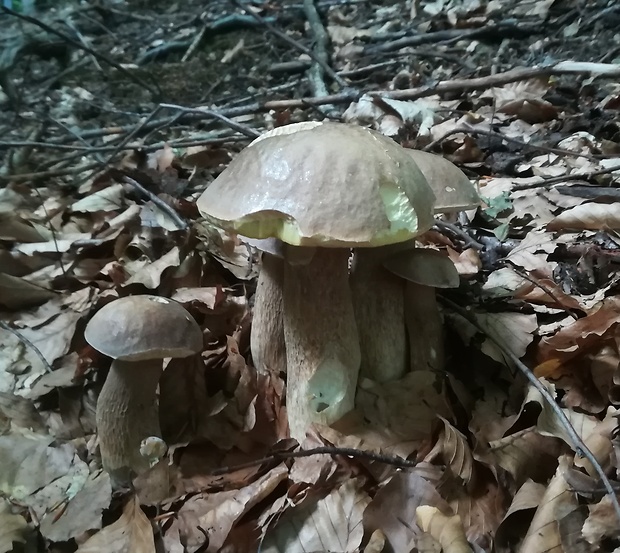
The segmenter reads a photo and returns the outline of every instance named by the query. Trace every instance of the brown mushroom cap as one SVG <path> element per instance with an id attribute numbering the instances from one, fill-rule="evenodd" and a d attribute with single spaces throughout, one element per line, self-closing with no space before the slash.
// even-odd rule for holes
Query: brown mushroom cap
<path id="1" fill-rule="evenodd" d="M 385 260 L 383 264 L 386 269 L 404 279 L 417 284 L 438 288 L 457 288 L 460 283 L 459 274 L 453 262 L 445 255 L 435 250 L 420 248 L 415 248 L 396 253 Z"/>
<path id="2" fill-rule="evenodd" d="M 330 122 L 310 125 L 295 124 L 294 133 L 289 129 L 257 140 L 239 154 L 222 174 L 210 185 L 197 202 L 200 212 L 217 226 L 253 238 L 278 238 L 291 245 L 334 247 L 371 247 L 405 241 L 422 233 L 432 226 L 433 193 L 414 160 L 394 141 L 368 129 L 353 125 Z"/>
<path id="3" fill-rule="evenodd" d="M 141 295 L 121 298 L 108 304 L 98 311 L 89 322 L 85 330 L 85 338 L 92 347 L 109 357 L 124 361 L 140 361 L 170 357 L 186 357 L 201 350 L 203 343 L 202 334 L 198 325 L 185 309 L 178 303 L 162 297 L 147 295 Z"/>
<path id="4" fill-rule="evenodd" d="M 407 149 L 407 153 L 411 156 L 428 181 L 436 197 L 435 206 L 435 213 L 445 213 L 461 211 L 477 207 L 480 203 L 480 198 L 476 188 L 462 171 L 450 161 L 440 156 L 423 151 Z"/>

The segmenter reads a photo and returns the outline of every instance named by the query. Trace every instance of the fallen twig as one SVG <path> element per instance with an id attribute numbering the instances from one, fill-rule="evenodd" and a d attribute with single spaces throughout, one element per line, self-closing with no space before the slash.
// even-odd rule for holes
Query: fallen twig
<path id="1" fill-rule="evenodd" d="M 53 368 L 51 366 L 45 358 L 40 350 L 30 340 L 25 337 L 18 331 L 6 323 L 0 320 L 0 327 L 11 333 L 16 336 L 18 340 L 33 351 L 41 361 L 47 373 L 48 372 L 53 372 Z"/>
<path id="2" fill-rule="evenodd" d="M 172 219 L 180 230 L 185 230 L 188 228 L 188 224 L 179 216 L 173 208 L 154 194 L 149 191 L 134 179 L 128 176 L 123 176 L 122 180 L 140 192 L 145 197 L 151 201 L 162 211 Z"/>
<path id="3" fill-rule="evenodd" d="M 620 165 L 606 168 L 586 173 L 574 173 L 561 176 L 544 178 L 539 181 L 533 183 L 519 184 L 514 186 L 512 190 L 517 191 L 543 187 L 548 187 L 560 183 L 571 181 L 582 181 L 586 182 L 594 177 L 609 174 L 615 172 L 620 172 Z"/>
<path id="4" fill-rule="evenodd" d="M 405 459 L 401 457 L 378 454 L 373 452 L 349 448 L 345 448 L 330 446 L 324 446 L 306 450 L 275 452 L 265 457 L 245 463 L 228 467 L 222 467 L 211 472 L 211 475 L 217 476 L 260 465 L 268 462 L 279 461 L 290 458 L 295 458 L 306 457 L 325 454 L 334 456 L 340 455 L 374 461 L 402 468 L 411 468 L 416 466 L 418 462 Z"/>
<path id="5" fill-rule="evenodd" d="M 293 39 L 289 36 L 263 18 L 258 14 L 250 10 L 237 0 L 231 0 L 233 5 L 262 23 L 270 32 L 297 50 L 307 55 L 323 68 L 324 72 L 328 75 L 341 87 L 346 88 L 348 85 L 331 67 L 314 52 Z M 304 8 L 306 1 L 304 0 Z"/>
<path id="6" fill-rule="evenodd" d="M 519 370 L 542 396 L 554 413 L 570 439 L 577 455 L 584 457 L 590 462 L 598 475 L 609 496 L 618 519 L 620 522 L 620 503 L 615 493 L 614 488 L 602 467 L 592 452 L 578 434 L 568 418 L 549 392 L 528 367 L 504 344 L 484 330 L 473 315 L 466 309 L 441 295 L 440 301 L 464 318 L 499 348 L 502 352 Z"/>
<path id="7" fill-rule="evenodd" d="M 328 90 L 323 78 L 324 72 L 324 66 L 329 66 L 329 56 L 327 50 L 329 39 L 313 0 L 304 0 L 304 11 L 310 27 L 315 39 L 314 50 L 318 59 L 322 60 L 322 64 L 317 61 L 313 61 L 308 71 L 308 75 L 312 91 L 315 96 L 324 96 L 328 94 Z"/>

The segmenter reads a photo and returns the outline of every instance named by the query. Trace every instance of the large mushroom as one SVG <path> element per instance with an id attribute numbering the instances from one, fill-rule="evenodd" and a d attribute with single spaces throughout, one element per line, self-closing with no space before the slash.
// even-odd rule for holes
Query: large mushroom
<path id="1" fill-rule="evenodd" d="M 134 473 L 139 474 L 149 469 L 152 460 L 141 452 L 142 443 L 149 438 L 161 438 L 157 398 L 158 382 L 163 370 L 163 359 L 189 356 L 201 351 L 203 343 L 200 327 L 181 305 L 169 299 L 148 295 L 122 297 L 106 305 L 92 317 L 85 329 L 85 338 L 93 348 L 114 360 L 97 401 L 96 420 L 103 468 L 109 473 L 116 485 L 126 484 Z"/>
<path id="2" fill-rule="evenodd" d="M 432 226 L 433 193 L 414 162 L 398 144 L 377 133 L 361 127 L 336 123 L 298 124 L 288 132 L 258 140 L 239 154 L 198 200 L 198 208 L 206 218 L 223 229 L 256 239 L 275 238 L 297 248 L 288 248 L 284 266 L 282 304 L 287 370 L 287 406 L 291 436 L 302 441 L 311 422 L 330 424 L 353 408 L 360 362 L 360 348 L 348 276 L 349 248 L 375 247 L 408 240 Z M 263 329 L 257 327 L 253 330 L 259 336 Z M 296 263 L 288 262 L 289 256 L 296 257 Z"/>

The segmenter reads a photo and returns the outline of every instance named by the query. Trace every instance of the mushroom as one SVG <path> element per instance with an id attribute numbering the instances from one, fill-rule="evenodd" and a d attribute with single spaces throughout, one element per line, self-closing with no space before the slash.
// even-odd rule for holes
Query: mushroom
<path id="1" fill-rule="evenodd" d="M 301 442 L 310 423 L 331 424 L 353 408 L 360 362 L 360 348 L 348 276 L 349 248 L 374 247 L 408 240 L 432 226 L 433 194 L 414 162 L 399 145 L 378 133 L 361 127 L 330 122 L 290 125 L 285 132 L 259 139 L 240 153 L 199 198 L 197 205 L 202 214 L 220 228 L 253 238 L 278 238 L 287 244 L 282 291 L 282 309 L 286 353 L 288 418 L 292 436 Z M 256 325 L 256 340 L 273 338 L 267 330 Z"/>
<path id="2" fill-rule="evenodd" d="M 274 238 L 259 240 L 243 237 L 244 241 L 261 252 L 261 266 L 255 291 L 253 314 L 250 338 L 250 347 L 254 365 L 260 373 L 265 373 L 269 371 L 286 372 L 286 357 L 284 341 L 284 332 L 282 312 L 282 292 L 284 276 L 284 243 Z"/>
<path id="3" fill-rule="evenodd" d="M 436 288 L 451 288 L 458 287 L 460 282 L 458 272 L 452 261 L 439 251 L 422 248 L 415 248 L 397 253 L 384 260 L 383 265 L 390 272 L 406 281 L 404 298 L 406 326 L 409 340 L 410 362 L 410 370 L 442 370 L 444 365 L 443 322 L 436 298 Z"/>
<path id="4" fill-rule="evenodd" d="M 420 364 L 429 364 L 424 361 L 442 342 L 442 331 L 431 342 L 418 339 L 411 341 L 411 336 L 417 334 L 419 327 L 406 329 L 402 322 L 406 320 L 408 328 L 418 315 L 410 287 L 405 282 L 385 269 L 385 260 L 396 252 L 405 249 L 413 252 L 414 243 L 409 242 L 371 250 L 355 250 L 351 280 L 357 323 L 362 345 L 362 361 L 361 374 L 376 381 L 385 382 L 401 378 L 410 368 L 412 359 L 419 368 Z M 431 187 L 436 197 L 434 208 L 436 214 L 462 211 L 477 206 L 480 200 L 476 188 L 462 171 L 452 163 L 440 156 L 422 151 L 403 149 L 414 161 Z M 430 322 L 419 335 L 430 336 L 432 332 Z M 436 328 L 441 319 L 438 311 L 433 317 L 432 324 Z M 433 363 L 437 369 L 441 367 L 442 354 L 437 353 L 438 363 Z M 420 311 L 424 313 L 426 309 L 422 304 L 425 298 L 420 298 Z M 426 351 L 412 351 L 421 349 Z"/>
<path id="5" fill-rule="evenodd" d="M 165 298 L 149 295 L 122 297 L 101 308 L 88 323 L 85 330 L 85 339 L 93 348 L 114 360 L 97 400 L 96 419 L 103 468 L 108 472 L 117 486 L 127 483 L 133 473 L 139 474 L 150 468 L 150 458 L 141 453 L 141 447 L 146 452 L 144 441 L 152 437 L 161 439 L 157 399 L 157 386 L 163 370 L 163 359 L 189 356 L 201 351 L 203 343 L 201 330 L 196 322 L 180 304 Z"/>

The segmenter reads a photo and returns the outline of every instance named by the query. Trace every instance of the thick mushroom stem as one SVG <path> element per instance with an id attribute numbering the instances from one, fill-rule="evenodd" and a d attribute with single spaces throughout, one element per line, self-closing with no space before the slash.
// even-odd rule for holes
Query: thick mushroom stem
<path id="1" fill-rule="evenodd" d="M 265 252 L 262 256 L 261 268 L 258 279 L 255 297 L 254 312 L 250 337 L 253 362 L 259 372 L 276 371 L 286 372 L 286 358 L 282 312 L 282 295 L 284 276 L 284 260 L 276 256 Z"/>
<path id="2" fill-rule="evenodd" d="M 407 330 L 409 338 L 410 364 L 410 371 L 427 370 L 443 370 L 445 362 L 443 321 L 438 305 L 435 288 L 407 281 L 405 292 L 405 317 Z"/>
<path id="3" fill-rule="evenodd" d="M 393 252 L 391 247 L 385 248 L 361 248 L 356 250 L 350 282 L 361 349 L 361 360 L 360 375 L 379 382 L 385 382 L 401 378 L 410 369 L 407 349 L 407 334 L 405 324 L 405 308 L 403 301 L 405 290 L 405 281 L 385 269 L 382 264 L 386 254 Z"/>
<path id="4" fill-rule="evenodd" d="M 151 468 L 149 460 L 140 453 L 141 441 L 149 437 L 161 438 L 156 392 L 159 379 L 162 373 L 162 359 L 139 361 L 113 361 L 107 378 L 103 386 L 97 402 L 96 421 L 103 467 L 110 475 L 115 484 L 122 485 L 129 482 L 133 473 L 139 474 Z"/>
<path id="5" fill-rule="evenodd" d="M 300 442 L 305 438 L 307 429 L 312 423 L 331 424 L 353 409 L 360 363 L 360 348 L 348 278 L 348 249 L 317 248 L 315 255 L 307 265 L 292 265 L 286 262 L 283 300 L 284 326 L 287 366 L 287 409 L 291 436 Z"/>

